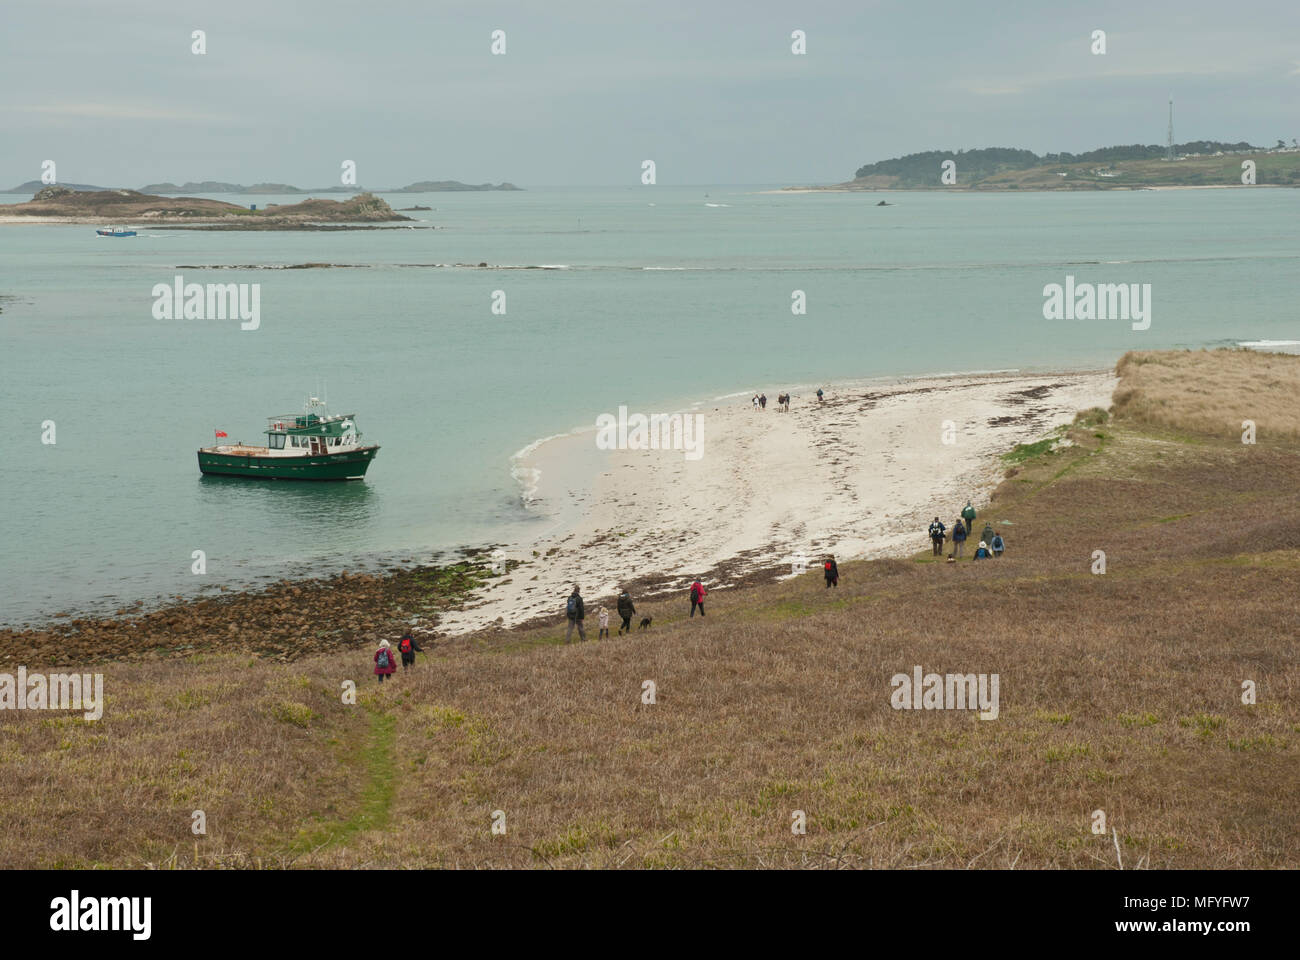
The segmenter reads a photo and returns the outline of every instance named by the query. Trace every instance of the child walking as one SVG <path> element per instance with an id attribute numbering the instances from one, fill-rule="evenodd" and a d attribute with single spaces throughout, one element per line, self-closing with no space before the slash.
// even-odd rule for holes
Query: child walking
<path id="1" fill-rule="evenodd" d="M 598 609 L 598 624 L 599 628 L 598 635 L 598 639 L 609 639 L 608 621 L 609 623 L 609 613 L 603 606 Z"/>

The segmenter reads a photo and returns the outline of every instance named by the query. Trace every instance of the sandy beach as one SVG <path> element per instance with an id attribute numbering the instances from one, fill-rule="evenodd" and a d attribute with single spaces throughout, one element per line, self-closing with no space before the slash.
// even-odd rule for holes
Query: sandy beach
<path id="1" fill-rule="evenodd" d="M 926 546 L 925 528 L 936 513 L 949 525 L 968 498 L 980 508 L 1006 472 L 998 456 L 1021 442 L 1033 442 L 1083 408 L 1108 407 L 1116 381 L 1110 372 L 1035 375 L 1001 374 L 827 384 L 825 401 L 818 404 L 814 388 L 794 392 L 789 413 L 777 412 L 773 389 L 765 410 L 754 410 L 748 396 L 696 405 L 704 430 L 698 460 L 679 450 L 596 450 L 595 430 L 547 439 L 522 458 L 521 468 L 536 479 L 538 497 L 561 518 L 532 540 L 503 547 L 506 560 L 520 562 L 471 603 L 442 617 L 437 631 L 454 635 L 495 623 L 508 626 L 542 616 L 560 617 L 572 583 L 581 583 L 593 631 L 596 601 L 610 602 L 624 582 L 637 581 L 641 594 L 681 590 L 698 574 L 712 590 L 759 570 L 791 569 L 801 556 L 813 568 L 828 552 L 840 560 L 904 556 Z M 596 464 L 589 479 L 573 475 Z"/>

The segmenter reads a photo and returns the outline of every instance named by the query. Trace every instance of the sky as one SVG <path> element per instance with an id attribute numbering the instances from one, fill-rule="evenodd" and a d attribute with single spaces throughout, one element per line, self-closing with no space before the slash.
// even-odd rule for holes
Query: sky
<path id="1" fill-rule="evenodd" d="M 40 177 L 42 161 L 55 160 L 58 181 L 134 187 L 158 181 L 284 182 L 307 188 L 339 184 L 343 161 L 354 161 L 361 186 L 396 187 L 418 180 L 509 181 L 521 186 L 639 184 L 644 159 L 654 160 L 658 184 L 810 184 L 846 181 L 861 164 L 924 150 L 997 146 L 1075 152 L 1116 144 L 1165 142 L 1168 97 L 1175 97 L 1175 139 L 1274 142 L 1300 137 L 1300 2 L 1036 2 L 688 0 L 611 0 L 302 2 L 298 0 L 0 0 L 0 189 Z M 1094 30 L 1105 30 L 1106 54 L 1092 53 Z M 205 31 L 206 54 L 193 53 L 193 31 Z M 496 29 L 505 32 L 505 54 L 490 52 Z M 806 35 L 806 54 L 792 53 L 794 30 Z"/>

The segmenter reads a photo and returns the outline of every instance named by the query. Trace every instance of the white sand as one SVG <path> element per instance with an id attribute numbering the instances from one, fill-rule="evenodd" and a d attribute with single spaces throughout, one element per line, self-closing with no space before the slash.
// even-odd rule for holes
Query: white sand
<path id="1" fill-rule="evenodd" d="M 542 442 L 523 463 L 541 471 L 539 491 L 547 501 L 566 500 L 568 520 L 532 542 L 509 545 L 504 556 L 526 562 L 494 582 L 475 602 L 442 618 L 438 632 L 460 633 L 500 621 L 507 626 L 542 615 L 563 619 L 564 602 L 574 582 L 582 584 L 590 629 L 595 631 L 595 601 L 604 599 L 617 626 L 610 601 L 623 580 L 656 576 L 663 588 L 684 592 L 691 579 L 727 561 L 729 578 L 753 569 L 788 566 L 802 553 L 813 570 L 827 552 L 840 560 L 908 555 L 929 546 L 925 528 L 936 513 L 949 525 L 969 498 L 980 512 L 977 527 L 990 517 L 983 507 L 1006 470 L 997 457 L 1018 443 L 1035 441 L 1083 408 L 1108 407 L 1116 382 L 1110 372 L 1032 376 L 1001 374 L 826 386 L 826 401 L 818 405 L 814 388 L 794 396 L 789 413 L 777 413 L 774 388 L 765 411 L 754 411 L 748 397 L 703 405 L 703 456 L 692 462 L 679 450 L 624 450 L 594 455 L 595 432 L 570 435 Z M 586 490 L 571 480 L 573 464 L 603 463 Z M 955 444 L 942 443 L 945 420 L 956 426 Z M 1018 395 L 1039 388 L 1040 397 Z M 727 584 L 705 580 L 710 589 Z M 998 417 L 1015 420 L 990 426 Z"/>

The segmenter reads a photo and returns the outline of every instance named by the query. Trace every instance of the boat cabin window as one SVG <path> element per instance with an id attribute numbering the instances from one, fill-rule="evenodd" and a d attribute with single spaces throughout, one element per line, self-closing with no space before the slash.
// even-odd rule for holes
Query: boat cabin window
<path id="1" fill-rule="evenodd" d="M 283 449 L 285 445 L 285 435 L 272 433 L 268 435 L 269 437 L 269 449 Z"/>

